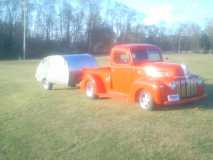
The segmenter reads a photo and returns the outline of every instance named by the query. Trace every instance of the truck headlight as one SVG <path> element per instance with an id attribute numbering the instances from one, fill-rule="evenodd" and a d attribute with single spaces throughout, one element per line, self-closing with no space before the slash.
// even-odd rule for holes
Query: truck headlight
<path id="1" fill-rule="evenodd" d="M 163 72 L 161 72 L 156 68 L 152 66 L 148 66 L 144 68 L 145 74 L 149 76 L 154 78 L 158 78 L 162 77 L 167 76 L 167 73 Z"/>

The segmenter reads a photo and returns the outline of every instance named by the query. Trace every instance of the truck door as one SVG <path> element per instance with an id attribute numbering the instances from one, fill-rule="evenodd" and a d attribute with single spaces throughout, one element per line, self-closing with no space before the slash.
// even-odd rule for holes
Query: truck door
<path id="1" fill-rule="evenodd" d="M 113 70 L 111 71 L 112 77 L 112 90 L 118 92 L 124 93 L 128 93 L 130 89 L 133 78 L 133 68 L 130 64 L 130 54 L 126 51 L 114 51 L 111 69 Z"/>

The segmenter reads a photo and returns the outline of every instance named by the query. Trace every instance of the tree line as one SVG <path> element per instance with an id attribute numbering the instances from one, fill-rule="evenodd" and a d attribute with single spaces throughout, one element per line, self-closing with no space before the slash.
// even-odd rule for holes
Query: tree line
<path id="1" fill-rule="evenodd" d="M 213 50 L 213 20 L 208 20 L 205 26 L 201 27 L 197 24 L 191 23 L 187 23 L 168 28 L 166 24 L 152 25 L 147 26 L 143 23 L 144 15 L 142 12 L 138 12 L 124 5 L 113 0 L 71 0 L 26 0 L 26 38 L 27 40 L 26 47 L 27 58 L 37 58 L 56 53 L 86 52 L 90 52 L 94 54 L 101 54 L 108 53 L 110 49 L 114 44 L 127 43 L 150 43 L 155 44 L 162 48 L 165 51 L 173 51 L 177 52 L 186 51 L 203 52 L 207 53 Z M 18 58 L 22 58 L 23 24 L 23 0 L 0 0 L 0 59 Z"/>

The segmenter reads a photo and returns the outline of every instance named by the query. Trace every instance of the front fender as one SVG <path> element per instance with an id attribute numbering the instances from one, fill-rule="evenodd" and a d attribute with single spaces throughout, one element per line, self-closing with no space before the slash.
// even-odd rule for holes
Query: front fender
<path id="1" fill-rule="evenodd" d="M 92 81 L 94 81 L 96 88 L 96 90 L 97 94 L 101 93 L 105 93 L 106 90 L 104 84 L 102 80 L 98 75 L 94 74 L 88 74 L 84 75 L 81 82 L 80 83 L 80 88 L 81 90 L 85 90 L 85 89 L 87 82 L 91 80 Z"/>
<path id="2" fill-rule="evenodd" d="M 141 90 L 145 90 L 149 92 L 152 96 L 155 104 L 160 104 L 162 103 L 160 91 L 160 86 L 161 86 L 160 82 L 159 82 L 152 80 L 138 80 L 134 82 L 131 88 L 129 95 L 129 100 L 133 102 L 137 102 L 138 100 L 138 94 L 139 94 Z"/>

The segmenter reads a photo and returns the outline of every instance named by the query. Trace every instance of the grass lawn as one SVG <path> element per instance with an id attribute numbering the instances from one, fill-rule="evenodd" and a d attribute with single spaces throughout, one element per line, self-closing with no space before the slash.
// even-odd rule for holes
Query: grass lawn
<path id="1" fill-rule="evenodd" d="M 209 99 L 196 104 L 179 107 L 151 112 L 144 112 L 136 105 L 128 104 L 125 102 L 109 99 L 101 100 L 89 100 L 82 92 L 77 89 L 71 89 L 58 86 L 55 90 L 49 92 L 42 89 L 39 83 L 36 82 L 34 75 L 38 61 L 0 61 L 0 160 L 59 160 L 63 159 L 68 160 L 88 160 L 103 160 L 145 159 L 156 160 L 166 159 L 197 160 L 205 159 L 208 160 L 213 159 L 213 55 L 203 55 L 190 54 L 186 55 L 169 55 L 169 61 L 185 63 L 188 64 L 192 71 L 202 76 L 206 81 Z M 104 64 L 106 57 L 98 58 L 100 64 Z"/>

